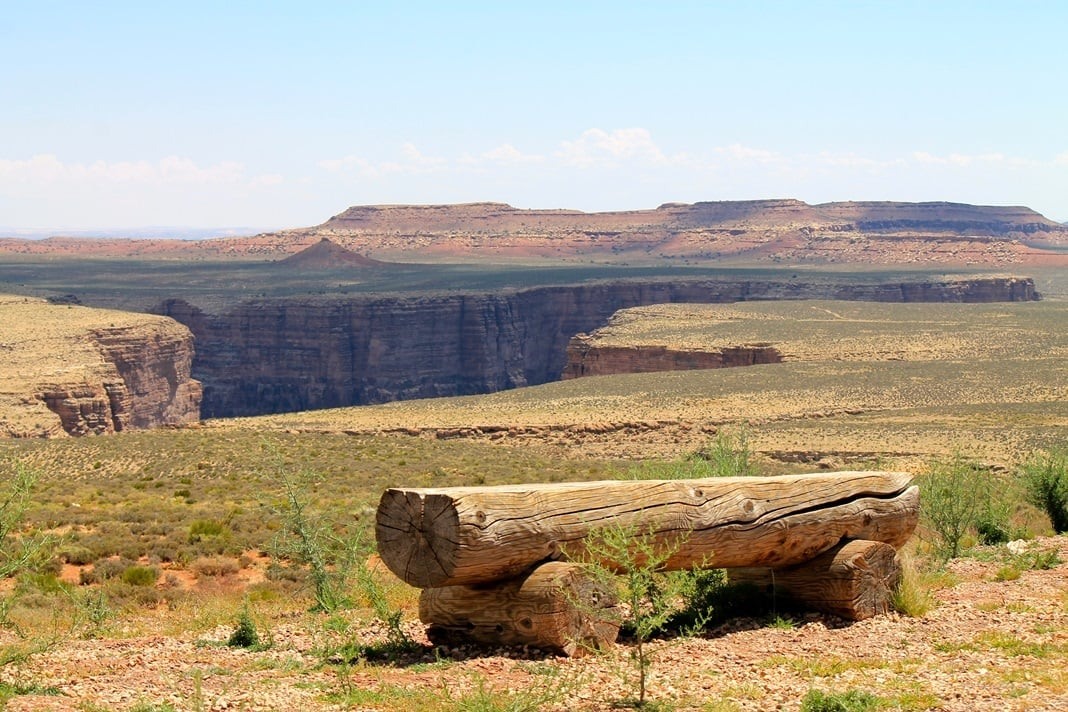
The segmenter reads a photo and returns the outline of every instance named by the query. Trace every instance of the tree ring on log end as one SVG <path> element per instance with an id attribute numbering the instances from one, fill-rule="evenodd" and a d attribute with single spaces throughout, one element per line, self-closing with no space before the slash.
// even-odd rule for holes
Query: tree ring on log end
<path id="1" fill-rule="evenodd" d="M 456 567 L 457 533 L 459 526 L 459 516 L 449 497 L 430 493 L 420 493 L 412 490 L 388 489 L 382 495 L 376 516 L 376 537 L 379 554 L 389 569 L 399 577 L 417 587 L 432 587 L 451 577 Z"/>

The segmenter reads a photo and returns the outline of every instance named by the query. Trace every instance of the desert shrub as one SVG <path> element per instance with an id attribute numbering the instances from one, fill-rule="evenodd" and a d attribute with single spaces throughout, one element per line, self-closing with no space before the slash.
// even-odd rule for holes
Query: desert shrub
<path id="1" fill-rule="evenodd" d="M 239 561 L 230 557 L 214 556 L 208 557 L 200 557 L 193 562 L 190 567 L 198 576 L 213 577 L 221 577 L 238 573 L 240 569 Z"/>
<path id="2" fill-rule="evenodd" d="M 306 566 L 314 590 L 315 610 L 329 613 L 351 605 L 349 582 L 354 562 L 369 553 L 337 533 L 334 524 L 312 510 L 307 495 L 307 486 L 280 467 L 279 476 L 284 489 L 284 503 L 279 511 L 283 519 L 283 526 L 272 547 L 276 556 Z"/>
<path id="3" fill-rule="evenodd" d="M 368 564 L 368 559 L 362 542 L 368 538 L 365 530 L 361 530 L 352 540 L 349 547 L 357 553 L 353 558 L 353 581 L 355 590 L 371 608 L 376 618 L 386 629 L 386 641 L 373 649 L 365 650 L 363 657 L 383 657 L 392 660 L 420 650 L 421 646 L 412 639 L 402 625 L 403 610 L 391 602 L 386 588 L 376 573 Z"/>
<path id="4" fill-rule="evenodd" d="M 691 586 L 684 576 L 667 576 L 660 571 L 669 558 L 676 553 L 685 539 L 685 533 L 673 541 L 659 540 L 654 534 L 642 532 L 638 528 L 613 524 L 594 530 L 586 539 L 576 558 L 594 578 L 609 590 L 616 590 L 626 613 L 620 629 L 635 641 L 634 653 L 636 697 L 622 704 L 637 707 L 647 706 L 647 683 L 651 662 L 651 654 L 647 644 L 652 637 L 663 629 L 677 612 L 677 603 Z M 704 621 L 697 621 L 698 628 Z"/>
<path id="5" fill-rule="evenodd" d="M 60 548 L 57 552 L 58 557 L 65 563 L 77 566 L 83 566 L 92 563 L 96 560 L 96 556 L 94 552 L 87 547 L 75 544 L 69 544 Z"/>
<path id="6" fill-rule="evenodd" d="M 891 596 L 891 603 L 896 611 L 906 616 L 913 617 L 922 617 L 936 605 L 936 600 L 933 594 L 932 589 L 923 573 L 918 569 L 915 561 L 911 556 L 901 555 L 901 574 L 897 584 Z"/>
<path id="7" fill-rule="evenodd" d="M 633 479 L 690 479 L 714 477 L 750 476 L 759 474 L 758 468 L 752 462 L 747 433 L 743 430 L 734 431 L 720 430 L 712 441 L 683 459 L 667 462 L 646 462 L 630 468 L 623 477 Z"/>
<path id="8" fill-rule="evenodd" d="M 1029 501 L 1044 511 L 1048 516 L 1055 532 L 1060 533 L 1068 533 L 1068 448 L 1062 447 L 1047 452 L 1034 454 L 1021 468 Z"/>
<path id="9" fill-rule="evenodd" d="M 226 525 L 214 519 L 197 519 L 190 523 L 188 540 L 190 544 L 194 544 L 208 540 L 227 538 L 230 534 L 230 530 Z"/>
<path id="10" fill-rule="evenodd" d="M 833 693 L 816 690 L 810 690 L 802 700 L 801 712 L 866 712 L 883 708 L 887 705 L 884 699 L 870 693 L 858 690 L 852 690 L 842 693 Z"/>
<path id="11" fill-rule="evenodd" d="M 720 430 L 711 442 L 694 453 L 688 458 L 695 466 L 695 477 L 732 476 L 750 476 L 758 473 L 751 459 L 751 452 L 748 442 L 748 435 L 744 428 L 736 431 Z"/>
<path id="12" fill-rule="evenodd" d="M 38 478 L 37 473 L 19 463 L 15 463 L 11 468 L 5 492 L 0 493 L 0 578 L 6 578 L 25 571 L 33 570 L 49 559 L 50 550 L 53 543 L 51 538 L 39 535 L 28 535 L 22 532 L 25 514 Z"/>
<path id="13" fill-rule="evenodd" d="M 928 473 L 920 479 L 921 497 L 921 516 L 926 525 L 937 534 L 936 549 L 943 561 L 956 557 L 960 554 L 962 542 L 970 530 L 974 529 L 982 516 L 990 508 L 991 486 L 990 473 L 976 462 L 957 455 L 952 460 L 932 462 Z"/>
<path id="14" fill-rule="evenodd" d="M 670 575 L 679 576 L 681 608 L 673 614 L 665 626 L 668 630 L 682 632 L 718 625 L 730 619 L 740 617 L 766 617 L 776 606 L 771 594 L 753 583 L 729 581 L 726 569 L 697 569 L 692 571 L 676 572 Z"/>
<path id="15" fill-rule="evenodd" d="M 248 598 L 246 599 L 239 615 L 237 623 L 227 642 L 228 647 L 254 648 L 261 645 L 261 641 L 260 636 L 250 611 Z"/>
<path id="16" fill-rule="evenodd" d="M 129 567 L 122 573 L 121 578 L 122 582 L 129 585 L 142 587 L 153 586 L 159 578 L 160 572 L 156 567 L 135 565 Z"/>
<path id="17" fill-rule="evenodd" d="M 135 561 L 121 557 L 115 557 L 96 561 L 92 569 L 81 572 L 82 583 L 99 583 L 112 578 L 121 577 L 126 570 L 135 565 Z"/>

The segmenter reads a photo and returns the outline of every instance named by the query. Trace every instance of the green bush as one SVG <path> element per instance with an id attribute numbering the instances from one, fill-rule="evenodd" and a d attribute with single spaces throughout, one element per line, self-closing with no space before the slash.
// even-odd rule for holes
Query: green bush
<path id="1" fill-rule="evenodd" d="M 635 527 L 611 524 L 590 532 L 577 557 L 591 576 L 608 590 L 616 590 L 626 616 L 621 622 L 621 631 L 635 639 L 635 649 L 632 656 L 636 669 L 636 695 L 634 699 L 621 701 L 621 705 L 643 708 L 650 704 L 647 698 L 647 683 L 652 659 L 647 643 L 656 634 L 662 631 L 677 612 L 677 603 L 691 587 L 684 576 L 662 574 L 663 565 L 679 550 L 687 535 L 681 534 L 673 540 L 666 541 Z M 705 622 L 698 621 L 698 628 Z"/>
<path id="2" fill-rule="evenodd" d="M 140 566 L 136 565 L 128 567 L 122 574 L 121 577 L 122 582 L 128 585 L 146 587 L 155 585 L 159 577 L 159 570 L 153 567 Z"/>
<path id="3" fill-rule="evenodd" d="M 960 554 L 962 542 L 967 534 L 976 527 L 984 513 L 990 510 L 991 492 L 990 473 L 976 462 L 958 455 L 949 461 L 937 461 L 932 464 L 927 475 L 920 479 L 921 499 L 921 516 L 926 525 L 938 535 L 937 550 L 943 560 L 954 558 Z"/>
<path id="4" fill-rule="evenodd" d="M 231 532 L 225 524 L 213 519 L 196 519 L 190 525 L 188 541 L 192 544 L 217 539 L 225 539 L 229 537 Z"/>
<path id="5" fill-rule="evenodd" d="M 689 459 L 697 465 L 694 477 L 731 476 L 751 476 L 757 474 L 756 468 L 751 461 L 751 453 L 748 442 L 748 436 L 745 430 L 732 431 L 720 430 L 713 441 L 693 454 Z"/>
<path id="6" fill-rule="evenodd" d="M 1047 452 L 1035 454 L 1021 467 L 1029 501 L 1046 512 L 1054 529 L 1058 534 L 1068 532 L 1068 448 L 1061 447 Z"/>
<path id="7" fill-rule="evenodd" d="M 87 565 L 95 561 L 97 557 L 93 551 L 87 547 L 75 544 L 69 544 L 59 549 L 57 553 L 60 558 L 69 565 L 82 566 Z"/>
<path id="8" fill-rule="evenodd" d="M 231 647 L 252 648 L 260 646 L 261 642 L 259 634 L 250 613 L 247 599 L 238 618 L 236 628 L 232 633 L 228 640 L 227 645 Z"/>
<path id="9" fill-rule="evenodd" d="M 850 690 L 844 693 L 827 693 L 816 690 L 810 690 L 802 700 L 801 712 L 866 712 L 880 709 L 885 706 L 885 701 L 881 698 L 872 694 L 858 690 Z"/>

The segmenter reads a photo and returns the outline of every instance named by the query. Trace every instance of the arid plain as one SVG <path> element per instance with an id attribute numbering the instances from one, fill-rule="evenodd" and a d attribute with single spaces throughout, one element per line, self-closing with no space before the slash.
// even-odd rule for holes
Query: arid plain
<path id="1" fill-rule="evenodd" d="M 0 458 L 36 476 L 18 531 L 52 536 L 46 560 L 6 580 L 0 688 L 11 710 L 411 709 L 416 710 L 612 709 L 633 694 L 632 640 L 601 655 L 569 660 L 525 649 L 431 646 L 416 616 L 416 592 L 373 566 L 347 582 L 347 602 L 328 613 L 313 611 L 314 569 L 291 547 L 295 506 L 316 526 L 332 573 L 353 573 L 334 541 L 365 555 L 375 504 L 384 488 L 608 479 L 690 469 L 718 441 L 745 452 L 759 474 L 849 469 L 903 469 L 922 478 L 956 457 L 973 462 L 1011 505 L 1011 530 L 1028 541 L 1022 554 L 967 534 L 965 555 L 939 566 L 936 534 L 925 525 L 905 551 L 929 608 L 849 623 L 821 613 L 766 611 L 728 618 L 693 636 L 654 639 L 648 691 L 657 708 L 683 710 L 796 709 L 811 690 L 872 695 L 874 709 L 1063 709 L 1068 703 L 1068 543 L 1020 493 L 1018 466 L 1035 452 L 1064 445 L 1068 422 L 1068 308 L 1063 231 L 1027 213 L 1000 214 L 1005 234 L 984 228 L 993 217 L 942 204 L 897 220 L 887 204 L 807 206 L 794 200 L 759 205 L 679 206 L 585 219 L 573 211 L 520 211 L 492 204 L 440 210 L 353 208 L 314 229 L 202 244 L 100 242 L 96 256 L 80 241 L 12 241 L 0 274 L 4 290 L 21 295 L 0 301 L 0 323 L 47 323 L 46 313 L 77 319 L 47 333 L 3 332 L 4 420 L 40 437 L 0 439 Z M 96 332 L 170 321 L 158 316 L 113 316 L 99 306 L 150 306 L 174 293 L 206 312 L 267 292 L 272 299 L 365 299 L 403 288 L 414 305 L 470 284 L 480 293 L 595 280 L 677 279 L 689 269 L 708 280 L 724 271 L 786 281 L 814 273 L 831 282 L 1006 274 L 1033 279 L 1042 300 L 987 303 L 880 303 L 816 299 L 715 304 L 650 304 L 616 312 L 569 343 L 615 355 L 614 372 L 483 394 L 187 422 L 145 429 L 114 416 L 154 401 L 156 390 L 133 387 L 117 412 L 108 393 L 85 396 L 78 404 L 108 404 L 106 434 L 67 438 L 36 394 L 79 361 L 91 364 L 82 380 L 135 383 L 107 365 Z M 774 350 L 777 362 L 742 367 L 638 373 L 643 353 L 705 354 L 739 348 Z M 318 245 L 323 237 L 385 262 L 409 260 L 407 267 L 358 264 L 270 262 Z M 391 631 L 369 592 L 379 591 L 416 647 L 391 661 L 374 656 Z M 245 612 L 261 643 L 247 648 L 227 645 Z M 135 269 L 126 292 L 114 276 Z"/>

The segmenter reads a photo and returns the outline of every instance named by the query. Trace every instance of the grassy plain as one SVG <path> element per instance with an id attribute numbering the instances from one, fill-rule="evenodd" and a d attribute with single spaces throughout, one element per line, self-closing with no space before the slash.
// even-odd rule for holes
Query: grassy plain
<path id="1" fill-rule="evenodd" d="M 931 305 L 798 302 L 699 307 L 652 307 L 651 329 L 664 342 L 705 332 L 716 340 L 725 334 L 788 345 L 801 360 L 742 368 L 589 377 L 481 396 L 423 400 L 206 423 L 207 427 L 362 433 L 405 431 L 436 437 L 458 437 L 549 446 L 576 456 L 593 455 L 623 458 L 675 457 L 698 448 L 720 427 L 746 427 L 754 450 L 775 461 L 841 464 L 869 460 L 915 464 L 927 458 L 959 452 L 1004 466 L 1063 438 L 1068 416 L 1068 302 L 1046 301 L 1036 303 L 976 305 Z M 724 326 L 701 317 L 709 313 L 726 317 Z"/>

